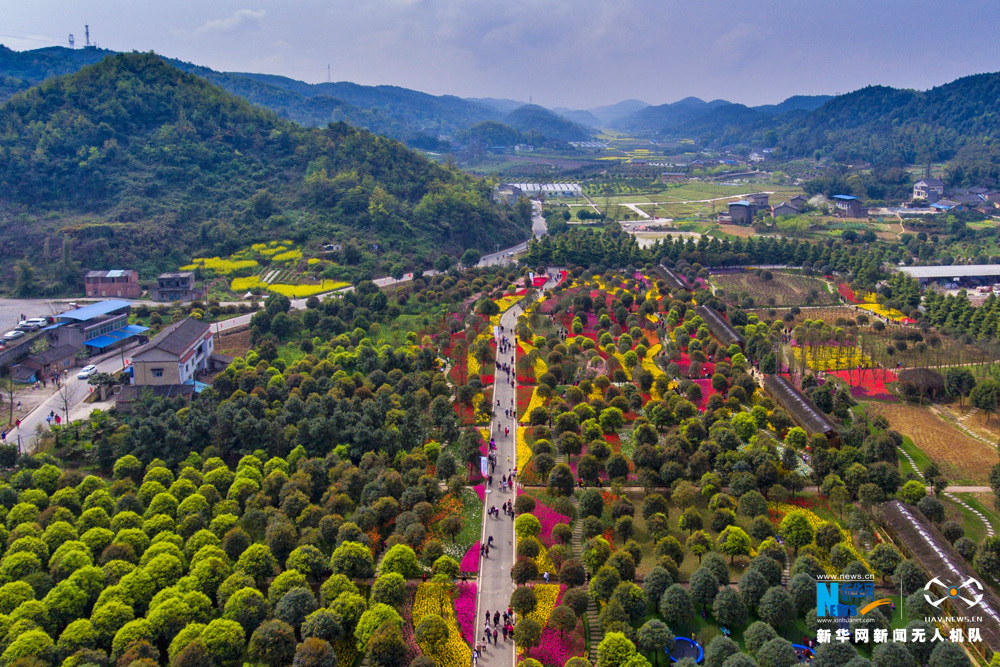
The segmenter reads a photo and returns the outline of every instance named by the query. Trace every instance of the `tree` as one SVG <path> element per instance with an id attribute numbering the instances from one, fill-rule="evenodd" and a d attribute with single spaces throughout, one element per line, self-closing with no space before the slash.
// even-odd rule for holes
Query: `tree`
<path id="1" fill-rule="evenodd" d="M 526 657 L 532 647 L 538 646 L 541 638 L 541 633 L 542 629 L 540 624 L 532 618 L 525 617 L 519 619 L 515 628 L 515 635 L 517 646 L 524 648 L 524 653 Z"/>
<path id="2" fill-rule="evenodd" d="M 377 629 L 369 641 L 367 647 L 367 654 L 369 662 L 373 667 L 405 667 L 406 661 L 407 647 L 399 625 L 395 623 L 388 623 Z"/>
<path id="3" fill-rule="evenodd" d="M 872 653 L 873 663 L 878 667 L 917 667 L 914 657 L 904 644 L 898 643 L 887 643 L 876 645 Z"/>
<path id="4" fill-rule="evenodd" d="M 884 580 L 888 579 L 894 572 L 899 564 L 903 559 L 902 555 L 896 547 L 888 543 L 883 542 L 875 546 L 869 554 L 869 563 L 874 570 L 876 574 Z"/>
<path id="5" fill-rule="evenodd" d="M 724 586 L 718 591 L 713 604 L 713 615 L 719 623 L 731 629 L 740 628 L 746 624 L 748 616 L 748 611 L 739 592 L 734 587 Z"/>
<path id="6" fill-rule="evenodd" d="M 636 654 L 636 647 L 622 632 L 608 632 L 598 646 L 597 667 L 625 667 Z"/>
<path id="7" fill-rule="evenodd" d="M 795 616 L 794 606 L 791 596 L 786 589 L 780 586 L 771 586 L 763 596 L 757 608 L 758 616 L 766 623 L 777 628 L 784 627 L 793 621 Z"/>
<path id="8" fill-rule="evenodd" d="M 402 625 L 403 619 L 394 608 L 382 603 L 376 603 L 363 613 L 354 631 L 355 640 L 359 651 L 365 651 L 369 642 L 379 628 L 386 624 Z"/>
<path id="9" fill-rule="evenodd" d="M 685 624 L 693 613 L 693 609 L 690 597 L 685 589 L 679 584 L 672 584 L 664 593 L 659 602 L 659 609 L 666 622 L 671 626 Z"/>
<path id="10" fill-rule="evenodd" d="M 723 635 L 717 635 L 709 644 L 705 651 L 705 663 L 706 667 L 722 667 L 723 663 L 732 655 L 741 655 L 738 644 L 727 636 Z"/>
<path id="11" fill-rule="evenodd" d="M 442 617 L 433 613 L 424 616 L 417 625 L 414 631 L 414 636 L 417 642 L 422 646 L 426 646 L 431 654 L 438 657 L 445 647 L 448 641 L 449 629 L 447 624 Z"/>
<path id="12" fill-rule="evenodd" d="M 636 640 L 639 649 L 645 653 L 654 655 L 654 664 L 659 665 L 659 654 L 672 647 L 674 640 L 674 636 L 667 625 L 658 619 L 651 619 L 642 625 L 636 633 Z"/>
<path id="13" fill-rule="evenodd" d="M 762 646 L 778 636 L 776 631 L 764 621 L 756 621 L 747 628 L 744 634 L 744 639 L 747 649 L 751 654 L 756 655 Z"/>
<path id="14" fill-rule="evenodd" d="M 777 637 L 765 643 L 757 652 L 757 659 L 760 667 L 792 667 L 800 662 L 791 643 L 783 638 Z"/>
<path id="15" fill-rule="evenodd" d="M 751 538 L 738 526 L 731 525 L 726 528 L 719 537 L 717 547 L 720 553 L 731 556 L 731 564 L 737 555 L 750 555 L 752 546 Z"/>
<path id="16" fill-rule="evenodd" d="M 334 573 L 344 575 L 353 579 L 368 579 L 374 574 L 374 564 L 371 551 L 361 543 L 347 541 L 343 543 L 335 549 L 331 558 L 331 568 Z M 260 545 L 252 545 L 249 550 Z M 382 562 L 384 568 L 385 557 Z"/>
<path id="17" fill-rule="evenodd" d="M 246 587 L 235 592 L 228 598 L 224 608 L 224 618 L 239 623 L 245 633 L 250 634 L 270 615 L 270 606 L 258 589 Z"/>
<path id="18" fill-rule="evenodd" d="M 263 623 L 252 633 L 247 652 L 254 661 L 265 664 L 271 667 L 281 667 L 290 663 L 294 657 L 296 644 L 294 630 L 288 624 L 278 620 L 271 620 Z"/>
<path id="19" fill-rule="evenodd" d="M 549 474 L 548 483 L 548 487 L 556 496 L 572 496 L 575 485 L 574 478 L 572 471 L 568 465 L 561 463 L 554 466 Z"/>
<path id="20" fill-rule="evenodd" d="M 900 500 L 911 505 L 916 505 L 922 498 L 926 496 L 926 488 L 923 483 L 916 480 L 910 480 L 903 485 L 899 492 Z"/>
<path id="21" fill-rule="evenodd" d="M 406 580 L 402 575 L 397 572 L 383 574 L 373 583 L 371 593 L 371 601 L 374 603 L 383 603 L 397 608 L 405 602 L 406 594 Z"/>
<path id="22" fill-rule="evenodd" d="M 418 575 L 420 570 L 416 555 L 412 547 L 404 544 L 395 544 L 384 554 L 382 561 L 382 573 L 396 572 L 407 578 L 412 578 Z M 371 559 L 371 550 L 365 549 L 369 562 Z M 359 555 L 351 557 L 360 561 L 365 560 Z M 334 560 L 337 560 L 337 553 L 342 547 L 334 552 Z"/>
<path id="23" fill-rule="evenodd" d="M 940 642 L 935 647 L 931 653 L 930 658 L 928 663 L 929 667 L 971 667 L 972 664 L 965 652 L 959 644 L 950 642 Z"/>
<path id="24" fill-rule="evenodd" d="M 914 560 L 908 559 L 900 562 L 895 569 L 892 578 L 894 585 L 900 588 L 903 595 L 908 596 L 920 589 L 927 583 L 927 576 L 917 563 Z"/>
<path id="25" fill-rule="evenodd" d="M 480 252 L 472 248 L 467 248 L 461 256 L 460 262 L 464 267 L 470 268 L 478 263 L 482 256 Z"/>
<path id="26" fill-rule="evenodd" d="M 805 513 L 798 511 L 793 511 L 786 514 L 779 527 L 779 533 L 794 549 L 796 556 L 799 547 L 804 546 L 812 542 L 814 538 L 814 531 Z"/>
<path id="27" fill-rule="evenodd" d="M 549 619 L 548 624 L 557 629 L 560 633 L 560 637 L 564 636 L 565 632 L 572 632 L 576 628 L 578 620 L 574 611 L 569 607 L 563 604 L 554 609 L 551 614 Z"/>
<path id="28" fill-rule="evenodd" d="M 718 580 L 714 574 L 708 568 L 700 567 L 691 576 L 689 587 L 689 594 L 693 602 L 705 606 L 712 604 L 718 591 L 720 585 Z"/>
<path id="29" fill-rule="evenodd" d="M 973 563 L 978 570 L 990 577 L 995 577 L 1000 576 L 1000 536 L 993 535 L 986 538 L 982 541 L 976 551 Z"/>
<path id="30" fill-rule="evenodd" d="M 464 528 L 465 520 L 459 515 L 451 515 L 444 518 L 439 524 L 441 529 L 444 534 L 452 538 L 454 544 L 457 536 L 462 530 Z"/>
<path id="31" fill-rule="evenodd" d="M 538 603 L 536 595 L 533 589 L 529 587 L 518 587 L 511 593 L 510 603 L 511 609 L 520 617 L 525 617 L 535 610 Z"/>
<path id="32" fill-rule="evenodd" d="M 689 507 L 683 511 L 677 526 L 681 529 L 689 531 L 689 535 L 694 533 L 694 531 L 702 529 L 703 525 L 703 520 L 700 512 L 694 507 Z"/>
<path id="33" fill-rule="evenodd" d="M 977 383 L 971 371 L 965 368 L 948 368 L 945 373 L 945 389 L 948 394 L 952 396 L 958 396 L 960 399 L 960 406 L 964 411 L 964 400 L 970 393 Z"/>

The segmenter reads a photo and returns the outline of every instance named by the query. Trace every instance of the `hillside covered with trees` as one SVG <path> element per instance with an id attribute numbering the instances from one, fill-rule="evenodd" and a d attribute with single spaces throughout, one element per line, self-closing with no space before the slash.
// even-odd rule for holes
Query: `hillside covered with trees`
<path id="1" fill-rule="evenodd" d="M 459 255 L 465 248 L 517 242 L 527 236 L 529 223 L 491 205 L 487 184 L 428 161 L 397 142 L 338 122 L 321 129 L 308 129 L 282 119 L 148 54 L 124 54 L 107 58 L 72 75 L 50 79 L 0 105 L 0 255 L 6 265 L 26 256 L 32 264 L 45 265 L 58 258 L 44 255 L 45 248 L 58 253 L 65 239 L 71 247 L 71 259 L 86 266 L 132 266 L 148 273 L 181 265 L 192 254 L 207 256 L 230 253 L 250 242 L 287 237 L 300 243 L 342 241 L 377 242 L 383 251 L 397 250 L 422 266 L 443 252 Z"/>

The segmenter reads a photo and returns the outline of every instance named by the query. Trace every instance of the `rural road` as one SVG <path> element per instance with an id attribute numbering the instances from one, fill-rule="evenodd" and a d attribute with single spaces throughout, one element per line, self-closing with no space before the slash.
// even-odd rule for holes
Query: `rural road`
<path id="1" fill-rule="evenodd" d="M 512 347 L 512 351 L 497 355 L 498 362 L 510 364 L 511 373 L 496 372 L 493 397 L 495 417 L 491 424 L 491 434 L 496 446 L 496 461 L 492 486 L 487 485 L 483 524 L 482 543 L 486 543 L 492 535 L 494 545 L 488 558 L 481 555 L 477 605 L 474 627 L 476 642 L 483 638 L 485 615 L 506 611 L 514 588 L 510 572 L 515 562 L 516 544 L 512 516 L 503 513 L 501 506 L 509 500 L 513 503 L 517 495 L 514 490 L 500 491 L 500 478 L 514 471 L 517 465 L 516 437 L 517 431 L 516 388 L 510 384 L 516 375 L 516 339 L 515 334 L 517 317 L 524 311 L 523 303 L 517 303 L 500 318 L 501 337 L 506 336 Z M 505 642 L 500 633 L 497 645 L 490 644 L 480 658 L 481 667 L 513 667 L 515 663 L 514 641 Z M 549 281 L 542 286 L 542 290 L 555 286 L 557 279 L 550 277 Z M 499 517 L 490 516 L 488 511 L 492 506 L 497 508 Z M 504 413 L 507 408 L 511 411 L 507 417 Z"/>

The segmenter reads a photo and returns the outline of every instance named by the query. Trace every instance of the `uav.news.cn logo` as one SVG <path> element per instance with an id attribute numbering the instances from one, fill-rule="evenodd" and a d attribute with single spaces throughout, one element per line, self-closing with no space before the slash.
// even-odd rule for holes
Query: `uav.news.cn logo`
<path id="1" fill-rule="evenodd" d="M 979 605 L 983 599 L 983 587 L 980 581 L 970 577 L 959 585 L 948 585 L 938 577 L 934 577 L 924 586 L 924 596 L 926 601 L 934 607 L 937 608 L 947 600 L 961 600 L 970 608 Z"/>

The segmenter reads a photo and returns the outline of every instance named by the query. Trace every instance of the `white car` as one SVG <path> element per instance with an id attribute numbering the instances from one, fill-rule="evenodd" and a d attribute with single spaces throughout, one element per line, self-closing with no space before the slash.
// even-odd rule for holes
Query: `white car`
<path id="1" fill-rule="evenodd" d="M 25 321 L 28 325 L 33 326 L 33 329 L 40 329 L 44 327 L 48 324 L 48 320 L 45 318 L 30 318 Z"/>
<path id="2" fill-rule="evenodd" d="M 90 377 L 96 373 L 97 369 L 96 365 L 91 365 L 86 366 L 79 371 L 77 375 L 77 379 L 86 379 Z"/>
<path id="3" fill-rule="evenodd" d="M 5 333 L 3 336 L 4 339 L 10 341 L 15 340 L 24 336 L 26 334 L 22 331 L 15 330 Z"/>

